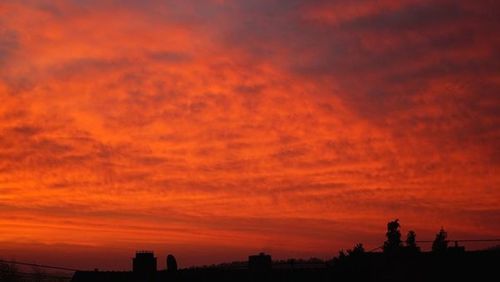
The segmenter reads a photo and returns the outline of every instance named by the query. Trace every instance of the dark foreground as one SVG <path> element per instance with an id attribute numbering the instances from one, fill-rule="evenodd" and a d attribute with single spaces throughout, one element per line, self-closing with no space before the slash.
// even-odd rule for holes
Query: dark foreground
<path id="1" fill-rule="evenodd" d="M 177 271 L 159 271 L 147 274 L 140 274 L 132 272 L 106 272 L 96 271 L 76 272 L 72 280 L 74 282 L 146 282 L 169 281 L 274 281 L 423 281 L 500 281 L 500 250 L 489 250 L 487 251 L 459 252 L 433 253 L 424 252 L 388 254 L 380 253 L 365 253 L 348 256 L 327 262 L 314 268 L 301 268 L 292 264 L 286 267 L 277 268 L 273 265 L 272 269 L 236 269 L 216 267 L 210 267 L 186 269 L 181 269 Z"/>

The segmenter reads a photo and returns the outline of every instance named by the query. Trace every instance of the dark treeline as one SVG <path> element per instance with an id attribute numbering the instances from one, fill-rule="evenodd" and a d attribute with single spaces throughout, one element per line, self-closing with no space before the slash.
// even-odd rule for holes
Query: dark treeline
<path id="1" fill-rule="evenodd" d="M 456 281 L 497 281 L 500 277 L 499 269 L 500 263 L 500 251 L 499 247 L 478 251 L 467 251 L 456 242 L 453 246 L 449 246 L 450 242 L 447 237 L 447 232 L 441 227 L 432 243 L 432 248 L 430 252 L 422 252 L 417 243 L 415 231 L 409 231 L 406 236 L 406 240 L 402 241 L 399 220 L 394 220 L 387 224 L 386 240 L 381 248 L 384 252 L 365 252 L 362 244 L 358 244 L 346 252 L 342 251 L 332 262 L 330 281 L 338 280 L 343 281 Z"/>
<path id="2" fill-rule="evenodd" d="M 398 219 L 387 223 L 386 241 L 379 249 L 383 252 L 367 252 L 361 243 L 357 244 L 351 249 L 341 250 L 337 256 L 330 260 L 325 261 L 317 259 L 303 260 L 291 260 L 273 262 L 272 267 L 264 268 L 259 271 L 252 271 L 250 267 L 246 267 L 244 262 L 189 269 L 177 273 L 175 278 L 165 277 L 166 281 L 290 281 L 438 281 L 500 281 L 500 251 L 499 247 L 478 251 L 467 251 L 456 243 L 450 246 L 447 233 L 442 227 L 437 233 L 432 243 L 431 251 L 422 252 L 417 240 L 415 231 L 409 231 L 403 241 Z"/>

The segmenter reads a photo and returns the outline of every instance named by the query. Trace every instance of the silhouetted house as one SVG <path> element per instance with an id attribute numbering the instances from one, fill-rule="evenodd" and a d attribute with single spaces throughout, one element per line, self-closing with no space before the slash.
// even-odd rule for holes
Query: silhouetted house
<path id="1" fill-rule="evenodd" d="M 270 271 L 272 268 L 272 259 L 270 255 L 266 255 L 265 253 L 261 253 L 258 255 L 253 255 L 249 256 L 248 265 L 249 270 L 252 271 L 257 272 Z"/>

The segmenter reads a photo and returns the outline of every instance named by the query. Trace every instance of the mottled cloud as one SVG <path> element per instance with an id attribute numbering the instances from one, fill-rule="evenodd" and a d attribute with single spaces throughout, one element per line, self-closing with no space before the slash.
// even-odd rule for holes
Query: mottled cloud
<path id="1" fill-rule="evenodd" d="M 329 257 L 361 240 L 369 247 L 381 244 L 386 220 L 400 217 L 404 230 L 415 229 L 422 240 L 444 225 L 453 237 L 489 237 L 498 235 L 499 199 L 499 128 L 500 50 L 498 5 L 493 1 L 460 2 L 454 1 L 232 1 L 8 1 L 0 3 L 0 211 L 7 216 L 0 219 L 0 250 L 27 259 L 34 257 L 56 262 L 60 257 L 43 253 L 50 248 L 72 250 L 71 266 L 94 268 L 94 260 L 112 268 L 128 268 L 129 262 L 101 255 L 106 248 L 115 256 L 130 256 L 134 249 L 153 248 L 159 252 L 175 252 L 185 265 L 244 259 L 250 252 L 269 251 L 278 257 L 299 256 Z"/>

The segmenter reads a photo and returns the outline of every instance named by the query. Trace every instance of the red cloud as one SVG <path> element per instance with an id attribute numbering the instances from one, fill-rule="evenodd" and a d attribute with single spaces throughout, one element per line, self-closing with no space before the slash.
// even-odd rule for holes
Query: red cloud
<path id="1" fill-rule="evenodd" d="M 329 256 L 359 240 L 375 247 L 381 239 L 386 221 L 396 216 L 424 237 L 430 237 L 443 224 L 456 235 L 490 237 L 498 233 L 499 200 L 498 105 L 498 24 L 491 9 L 445 1 L 432 5 L 420 2 L 381 2 L 295 3 L 283 1 L 221 1 L 189 4 L 166 1 L 116 6 L 86 0 L 80 4 L 38 5 L 30 2 L 3 4 L 0 36 L 0 210 L 5 216 L 0 221 L 0 248 L 8 254 L 51 260 L 61 259 L 45 253 L 45 245 L 71 250 L 73 266 L 89 267 L 89 257 L 100 257 L 104 249 L 117 250 L 102 258 L 102 264 L 114 268 L 127 268 L 129 261 L 112 262 L 112 255 L 121 255 L 136 248 L 171 248 L 187 265 L 239 259 L 262 248 L 280 256 Z M 216 253 L 213 257 L 197 257 L 196 249 Z"/>

